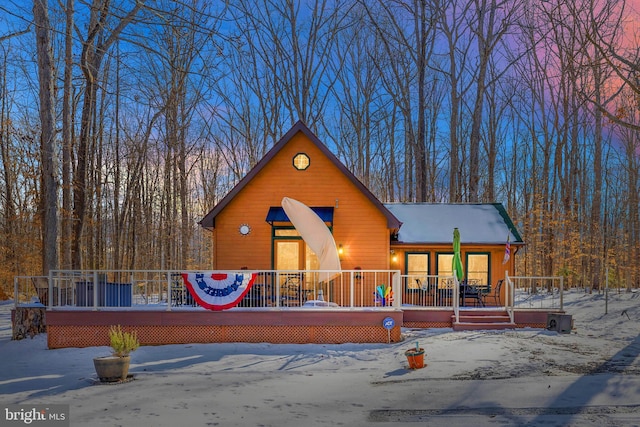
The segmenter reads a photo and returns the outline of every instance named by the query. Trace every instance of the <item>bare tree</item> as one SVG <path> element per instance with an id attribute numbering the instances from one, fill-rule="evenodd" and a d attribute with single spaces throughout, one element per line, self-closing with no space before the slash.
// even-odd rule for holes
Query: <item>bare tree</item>
<path id="1" fill-rule="evenodd" d="M 18 222 L 16 216 L 17 209 L 14 190 L 18 176 L 18 169 L 13 155 L 15 151 L 11 145 L 10 124 L 10 101 L 8 93 L 7 64 L 9 60 L 7 50 L 2 45 L 2 63 L 0 67 L 0 168 L 2 172 L 3 187 L 0 193 L 0 209 L 2 216 L 0 233 L 6 244 L 3 251 L 4 255 L 0 259 L 5 266 L 7 273 L 16 274 L 18 270 L 18 255 L 15 251 L 19 248 L 16 228 Z M 0 277 L 0 298 L 8 298 L 10 279 Z"/>
<path id="2" fill-rule="evenodd" d="M 467 31 L 467 22 L 465 18 L 469 12 L 472 3 L 455 0 L 437 0 L 434 6 L 439 12 L 437 16 L 438 30 L 446 42 L 446 48 L 441 65 L 435 65 L 436 70 L 444 75 L 449 87 L 449 97 L 448 101 L 450 106 L 449 119 L 449 186 L 449 202 L 461 202 L 463 198 L 462 185 L 462 173 L 460 156 L 461 142 L 460 128 L 461 124 L 461 111 L 463 98 L 469 89 L 470 85 L 464 78 L 465 70 L 470 59 L 468 54 L 470 46 L 463 36 Z"/>
<path id="3" fill-rule="evenodd" d="M 40 137 L 41 167 L 43 195 L 41 203 L 43 238 L 43 274 L 47 274 L 50 270 L 58 268 L 57 227 L 58 187 L 57 166 L 55 148 L 56 129 L 55 124 L 55 73 L 50 36 L 51 28 L 48 15 L 48 0 L 35 0 L 33 4 L 33 13 L 35 26 L 36 44 L 36 49 L 38 61 L 39 102 L 41 133 Z"/>
<path id="4" fill-rule="evenodd" d="M 591 101 L 610 121 L 633 130 L 640 131 L 640 125 L 635 114 L 640 108 L 640 50 L 634 38 L 638 36 L 638 28 L 632 24 L 638 20 L 638 12 L 633 10 L 626 1 L 605 0 L 601 1 L 589 0 L 588 5 L 584 13 L 576 17 L 587 30 L 584 34 L 584 38 L 594 47 L 603 66 L 608 67 L 617 77 L 616 82 L 605 95 L 597 99 L 587 94 L 587 99 Z M 631 96 L 636 100 L 632 103 L 620 102 L 620 97 Z"/>
<path id="5" fill-rule="evenodd" d="M 218 25 L 207 9 L 206 2 L 193 2 L 188 10 L 180 11 L 169 2 L 164 9 L 165 21 L 171 24 L 154 27 L 150 33 L 155 50 L 149 53 L 150 70 L 147 74 L 153 78 L 152 93 L 156 95 L 154 101 L 163 117 L 162 149 L 163 163 L 163 185 L 161 209 L 162 251 L 160 259 L 164 261 L 163 269 L 168 265 L 187 269 L 194 226 L 191 210 L 189 183 L 189 175 L 196 155 L 200 150 L 196 142 L 194 127 L 194 117 L 203 100 L 207 76 L 216 71 L 210 67 L 218 53 L 213 37 Z"/>
<path id="6" fill-rule="evenodd" d="M 429 65 L 434 51 L 437 5 L 421 0 L 408 1 L 378 2 L 375 7 L 367 2 L 362 2 L 370 23 L 375 30 L 378 42 L 382 45 L 385 56 L 376 55 L 374 63 L 378 69 L 383 83 L 403 117 L 405 148 L 404 158 L 405 168 L 404 184 L 406 192 L 401 198 L 423 202 L 427 200 L 430 193 L 427 178 L 432 172 L 428 172 L 428 168 L 433 164 L 428 146 L 435 129 L 430 126 L 429 112 L 435 112 L 437 92 L 428 90 L 436 79 L 431 75 Z M 430 76 L 432 81 L 430 86 L 428 80 Z M 403 47 L 401 51 L 397 51 L 399 46 Z"/>
<path id="7" fill-rule="evenodd" d="M 72 161 L 73 137 L 73 48 L 74 0 L 67 0 L 65 14 L 66 22 L 64 44 L 64 68 L 62 114 L 62 234 L 61 238 L 62 268 L 69 269 L 72 265 L 72 215 L 73 211 L 72 200 Z"/>
<path id="8" fill-rule="evenodd" d="M 474 14 L 476 18 L 472 28 L 477 44 L 477 63 L 474 67 L 476 71 L 475 82 L 475 99 L 473 107 L 469 147 L 469 202 L 479 202 L 480 165 L 480 152 L 481 128 L 483 121 L 487 88 L 494 84 L 496 80 L 488 81 L 489 68 L 496 50 L 500 47 L 500 43 L 510 30 L 518 7 L 512 0 L 474 0 Z M 495 75 L 495 79 L 500 77 Z"/>
<path id="9" fill-rule="evenodd" d="M 335 60 L 331 62 L 332 73 L 337 76 L 337 84 L 333 86 L 333 98 L 342 100 L 336 113 L 335 126 L 325 125 L 332 128 L 328 135 L 335 135 L 334 141 L 339 155 L 354 174 L 367 186 L 371 186 L 371 179 L 375 139 L 374 134 L 377 120 L 376 116 L 389 113 L 387 109 L 376 100 L 380 97 L 380 77 L 374 64 L 380 62 L 379 51 L 375 46 L 377 41 L 375 34 L 364 30 L 368 27 L 362 13 L 358 14 L 352 12 L 349 23 L 341 31 L 339 42 L 342 48 L 336 49 Z M 388 154 L 392 160 L 395 156 L 394 150 L 389 150 Z M 387 140 L 389 144 L 394 142 Z"/>
<path id="10" fill-rule="evenodd" d="M 131 23 L 142 7 L 142 3 L 138 2 L 127 12 L 121 17 L 117 17 L 112 25 L 108 25 L 113 18 L 113 7 L 109 0 L 93 0 L 90 9 L 90 17 L 86 36 L 79 35 L 83 46 L 80 58 L 80 67 L 84 78 L 83 97 L 83 104 L 80 122 L 80 131 L 77 152 L 77 165 L 73 181 L 74 219 L 72 246 L 72 262 L 74 268 L 82 268 L 81 244 L 86 217 L 88 192 L 88 177 L 87 173 L 89 150 L 93 136 L 93 127 L 96 116 L 97 96 L 99 86 L 98 79 L 104 56 L 109 48 L 113 45 L 126 26 Z"/>

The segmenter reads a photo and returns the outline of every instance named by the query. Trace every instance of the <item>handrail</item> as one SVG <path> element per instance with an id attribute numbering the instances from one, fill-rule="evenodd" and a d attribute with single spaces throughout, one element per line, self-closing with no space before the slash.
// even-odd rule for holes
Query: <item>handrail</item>
<path id="1" fill-rule="evenodd" d="M 564 276 L 561 276 L 560 281 L 560 310 L 562 311 L 564 310 L 563 305 L 564 282 Z"/>
<path id="2" fill-rule="evenodd" d="M 459 308 L 460 300 L 459 302 L 460 290 L 460 283 L 458 279 L 455 270 L 454 272 L 454 286 L 452 298 L 453 307 L 455 319 L 455 323 L 459 323 L 459 316 L 460 316 L 459 312 L 460 312 Z"/>
<path id="3" fill-rule="evenodd" d="M 399 271 L 393 273 L 392 278 L 392 289 L 394 297 L 394 307 L 400 309 L 402 305 L 403 294 L 402 289 L 402 281 L 401 276 Z M 351 280 L 352 285 L 354 280 Z M 352 291 L 353 294 L 353 288 Z"/>
<path id="4" fill-rule="evenodd" d="M 510 279 L 508 271 L 505 271 L 505 284 L 506 282 L 505 291 L 505 308 L 509 316 L 511 323 L 514 323 L 514 319 L 515 293 L 514 284 L 512 280 Z"/>

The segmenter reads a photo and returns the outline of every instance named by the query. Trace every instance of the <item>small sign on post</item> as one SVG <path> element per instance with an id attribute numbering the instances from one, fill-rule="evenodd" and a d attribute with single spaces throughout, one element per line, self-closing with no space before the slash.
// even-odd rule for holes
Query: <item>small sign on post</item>
<path id="1" fill-rule="evenodd" d="M 388 343 L 390 343 L 390 334 L 391 328 L 392 330 L 395 325 L 395 322 L 393 318 L 389 317 L 385 317 L 387 318 L 384 318 L 382 323 L 384 328 L 387 329 L 388 335 Z"/>

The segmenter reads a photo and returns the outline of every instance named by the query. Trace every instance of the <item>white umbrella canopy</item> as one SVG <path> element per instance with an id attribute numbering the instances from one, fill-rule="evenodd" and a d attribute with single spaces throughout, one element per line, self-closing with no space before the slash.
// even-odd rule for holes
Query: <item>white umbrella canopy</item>
<path id="1" fill-rule="evenodd" d="M 319 261 L 319 270 L 328 270 L 337 272 L 341 270 L 339 255 L 333 236 L 324 222 L 314 211 L 304 204 L 294 199 L 283 197 L 281 204 L 289 219 L 301 236 L 305 242 L 317 256 Z M 340 273 L 324 272 L 319 274 L 319 281 L 321 282 L 330 280 Z"/>

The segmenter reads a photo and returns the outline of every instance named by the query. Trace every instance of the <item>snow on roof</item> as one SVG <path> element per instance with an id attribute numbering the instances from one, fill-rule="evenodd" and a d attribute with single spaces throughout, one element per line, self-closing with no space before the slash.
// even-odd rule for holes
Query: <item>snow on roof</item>
<path id="1" fill-rule="evenodd" d="M 456 226 L 460 230 L 462 243 L 505 244 L 508 234 L 511 243 L 522 243 L 522 239 L 502 205 L 498 203 L 488 204 L 455 204 L 433 203 L 391 203 L 384 206 L 403 223 L 398 234 L 398 241 L 405 243 L 450 243 L 453 239 L 453 231 Z"/>

